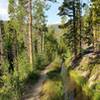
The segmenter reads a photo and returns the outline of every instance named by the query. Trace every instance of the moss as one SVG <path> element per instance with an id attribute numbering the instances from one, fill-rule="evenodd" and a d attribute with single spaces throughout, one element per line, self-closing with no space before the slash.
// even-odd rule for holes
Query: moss
<path id="1" fill-rule="evenodd" d="M 75 81 L 78 86 L 81 86 L 82 90 L 85 94 L 87 96 L 91 98 L 91 100 L 100 100 L 100 92 L 99 94 L 100 88 L 100 83 L 98 81 L 94 81 L 94 86 L 93 84 L 90 88 L 89 85 L 89 83 L 83 78 L 85 77 L 82 77 L 80 73 L 77 71 L 70 71 L 70 76 L 73 80 L 74 81 Z"/>
<path id="2" fill-rule="evenodd" d="M 93 98 L 91 99 L 96 100 L 100 100 L 100 92 L 95 92 Z"/>
<path id="3" fill-rule="evenodd" d="M 71 56 L 67 58 L 66 57 L 65 63 L 66 68 L 67 67 L 71 66 L 72 56 Z"/>
<path id="4" fill-rule="evenodd" d="M 85 93 L 86 95 L 91 97 L 93 94 L 93 90 L 90 88 L 89 87 L 86 83 L 82 88 L 82 89 Z"/>
<path id="5" fill-rule="evenodd" d="M 79 86 L 83 86 L 86 82 L 85 78 L 82 76 L 76 71 L 70 71 L 70 77 L 72 77 L 72 78 Z"/>
<path id="6" fill-rule="evenodd" d="M 93 96 L 93 100 L 100 100 L 100 82 L 98 80 L 97 83 L 95 86 L 94 95 Z"/>

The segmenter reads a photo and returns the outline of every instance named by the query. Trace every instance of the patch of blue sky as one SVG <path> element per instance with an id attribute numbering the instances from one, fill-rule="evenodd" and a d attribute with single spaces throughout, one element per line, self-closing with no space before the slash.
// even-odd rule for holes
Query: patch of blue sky
<path id="1" fill-rule="evenodd" d="M 8 18 L 8 0 L 0 0 L 0 20 L 8 20 L 9 16 Z"/>
<path id="2" fill-rule="evenodd" d="M 46 10 L 47 20 L 47 24 L 59 24 L 61 21 L 61 19 L 59 15 L 58 14 L 59 10 L 58 9 L 61 5 L 63 1 L 64 0 L 59 0 L 57 1 L 59 2 L 55 3 L 48 2 L 51 7 L 50 8 L 47 12 Z M 9 16 L 8 18 L 8 0 L 0 0 L 0 20 L 8 20 Z M 88 3 L 89 3 L 89 0 L 80 0 L 85 2 Z"/>

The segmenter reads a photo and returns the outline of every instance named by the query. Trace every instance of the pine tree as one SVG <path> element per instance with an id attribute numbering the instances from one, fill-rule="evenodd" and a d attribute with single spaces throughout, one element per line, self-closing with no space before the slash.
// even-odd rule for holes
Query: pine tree
<path id="1" fill-rule="evenodd" d="M 34 7 L 33 5 L 33 20 L 34 18 L 33 23 L 33 28 L 34 32 L 35 44 L 34 43 L 36 50 L 35 48 L 36 52 L 41 53 L 44 51 L 44 36 L 47 29 L 46 26 L 46 20 L 45 11 L 47 8 L 47 6 L 45 2 L 46 1 L 36 0 L 33 2 Z"/>
<path id="2" fill-rule="evenodd" d="M 29 0 L 29 32 L 28 36 L 29 46 L 29 58 L 30 64 L 32 67 L 33 60 L 33 58 L 32 54 L 33 56 L 32 49 L 32 0 Z"/>
<path id="3" fill-rule="evenodd" d="M 72 50 L 74 54 L 75 58 L 77 56 L 78 50 L 77 51 L 78 45 L 78 40 L 79 42 L 78 36 L 79 36 L 82 34 L 79 35 L 78 32 L 78 16 L 79 16 L 81 17 L 80 2 L 79 0 L 70 0 L 68 1 L 64 0 L 63 5 L 59 8 L 60 12 L 59 15 L 62 15 L 60 16 L 64 15 L 68 16 L 70 19 L 68 25 L 70 25 L 69 33 L 65 34 L 68 35 L 65 37 L 67 37 L 69 42 L 68 45 L 71 49 L 72 47 Z M 80 23 L 80 28 L 81 26 L 81 21 L 79 21 Z M 78 10 L 79 11 L 79 15 L 77 14 Z M 81 43 L 80 41 L 80 45 L 81 47 Z M 81 37 L 80 40 L 81 42 Z"/>
<path id="4" fill-rule="evenodd" d="M 83 17 L 83 33 L 84 33 L 82 37 L 83 38 L 82 41 L 83 39 L 83 43 L 86 47 L 86 44 L 88 46 L 93 45 L 93 29 L 92 16 L 92 9 L 88 7 L 90 6 L 86 5 L 85 9 L 86 7 L 85 12 L 85 13 Z"/>
<path id="5" fill-rule="evenodd" d="M 8 11 L 9 9 L 10 20 L 10 22 L 9 20 L 7 27 L 8 25 L 7 29 L 8 27 L 7 32 L 8 34 L 9 32 L 9 38 L 10 44 L 8 44 L 7 53 L 7 55 L 9 63 L 9 70 L 10 74 L 12 72 L 14 72 L 14 66 L 17 70 L 18 68 L 19 67 L 15 65 L 17 65 L 17 39 L 16 35 L 17 37 L 16 33 L 17 35 L 16 30 L 16 25 L 18 25 L 14 23 L 18 21 L 16 21 L 17 19 L 16 13 L 17 5 L 16 1 L 12 0 L 9 0 L 9 8 Z"/>
<path id="6" fill-rule="evenodd" d="M 21 1 L 19 0 L 18 2 L 13 0 L 9 0 L 9 11 L 10 19 L 9 23 L 11 24 L 12 28 L 12 30 L 16 30 L 15 31 L 11 33 L 14 33 L 14 36 L 16 36 L 14 40 L 15 41 L 14 43 L 16 43 L 16 47 L 15 44 L 14 45 L 13 47 L 15 48 L 14 51 L 15 53 L 19 55 L 22 50 L 23 46 L 25 50 L 25 46 L 27 43 L 27 54 L 29 58 L 29 62 L 32 67 L 32 49 L 31 51 L 32 47 L 32 37 L 31 33 L 32 35 L 31 29 L 32 31 L 32 24 L 31 26 L 29 22 L 33 22 L 29 20 L 30 21 L 26 20 L 29 19 L 30 15 L 30 14 L 32 11 L 32 6 L 31 9 L 29 9 L 31 5 L 30 4 L 28 0 Z M 25 38 L 27 37 L 27 42 Z M 32 5 L 32 0 L 31 3 Z M 15 51 L 16 50 L 18 51 Z"/>

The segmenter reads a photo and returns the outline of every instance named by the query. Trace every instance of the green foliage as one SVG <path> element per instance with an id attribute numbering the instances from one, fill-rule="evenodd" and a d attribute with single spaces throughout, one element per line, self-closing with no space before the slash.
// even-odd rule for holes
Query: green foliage
<path id="1" fill-rule="evenodd" d="M 90 100 L 99 100 L 100 99 L 100 95 L 99 90 L 100 90 L 100 86 L 98 81 L 94 82 L 96 81 L 92 81 L 92 82 L 94 85 L 93 86 L 89 86 L 90 82 L 88 82 L 81 76 L 82 75 L 75 71 L 70 71 L 70 76 L 72 79 L 73 80 L 77 83 L 77 85 L 81 87 L 82 88 L 82 92 L 84 92 L 87 97 L 88 95 L 88 97 L 92 99 Z"/>
<path id="2" fill-rule="evenodd" d="M 57 80 L 53 81 L 52 80 L 48 80 L 44 83 L 42 93 L 44 94 L 41 98 L 41 100 L 62 100 L 63 93 L 62 88 L 62 83 L 61 82 Z M 52 89 L 52 87 L 53 87 L 53 88 Z"/>
<path id="3" fill-rule="evenodd" d="M 24 80 L 32 70 L 31 70 L 27 57 L 26 55 L 25 57 L 26 53 L 24 50 L 18 57 L 18 72 L 20 81 Z M 15 69 L 15 71 L 16 71 L 16 70 Z"/>
<path id="4" fill-rule="evenodd" d="M 61 68 L 60 63 L 61 65 L 61 59 L 58 57 L 56 58 L 55 59 L 49 66 L 50 66 L 48 70 L 51 71 L 55 71 Z"/>
<path id="5" fill-rule="evenodd" d="M 41 100 L 62 100 L 63 96 L 63 87 L 61 79 L 61 77 L 60 73 L 61 69 L 59 65 L 59 61 L 58 57 L 57 60 L 56 58 L 54 62 L 51 62 L 53 63 L 48 66 L 52 66 L 48 68 L 50 68 L 47 73 L 47 79 L 44 83 L 42 89 L 41 96 Z"/>
<path id="6" fill-rule="evenodd" d="M 53 35 L 55 35 L 55 30 L 51 27 L 52 28 L 48 28 L 48 32 L 46 33 L 44 38 L 45 38 L 44 42 L 45 40 L 45 54 L 46 54 L 49 61 L 53 61 L 55 58 L 57 53 L 58 47 L 57 38 Z"/>
<path id="7" fill-rule="evenodd" d="M 20 96 L 25 84 L 28 82 L 31 82 L 33 84 L 38 80 L 39 76 L 39 72 L 35 70 L 31 70 L 31 69 L 28 62 L 25 52 L 25 51 L 21 53 L 18 57 L 18 63 L 17 61 L 18 65 L 18 73 L 15 66 L 15 70 L 13 74 L 9 74 L 8 71 L 8 65 L 6 64 L 4 68 L 4 72 L 1 81 L 3 82 L 0 82 L 1 83 L 4 85 L 0 88 L 0 100 L 20 100 L 17 98 L 20 98 Z"/>
<path id="8" fill-rule="evenodd" d="M 86 95 L 90 97 L 93 95 L 93 90 L 87 85 L 89 84 L 85 84 L 85 86 L 84 84 L 82 88 Z"/>
<path id="9" fill-rule="evenodd" d="M 80 76 L 80 74 L 78 72 L 74 71 L 70 71 L 70 75 L 72 78 L 73 79 L 74 79 L 79 86 L 83 86 L 86 82 L 87 81 L 83 78 L 85 77 Z"/>
<path id="10" fill-rule="evenodd" d="M 91 23 L 92 21 L 92 12 L 90 8 L 89 10 L 89 6 L 84 7 L 88 9 L 85 10 L 85 15 L 83 17 L 84 24 L 83 29 L 83 35 L 82 35 L 84 42 L 88 45 L 92 44 L 93 42 L 93 32 L 92 31 L 93 23 Z"/>
<path id="11" fill-rule="evenodd" d="M 20 87 L 17 88 L 17 83 L 18 81 L 16 76 L 9 75 L 7 72 L 6 74 L 2 76 L 3 83 L 4 83 L 3 87 L 0 88 L 0 99 L 3 100 L 13 100 L 11 99 L 15 100 L 19 100 L 18 99 L 20 96 L 20 91 L 17 89 L 20 88 Z"/>
<path id="12" fill-rule="evenodd" d="M 47 75 L 48 79 L 55 80 L 56 79 L 60 79 L 62 77 L 58 74 L 61 72 L 61 67 L 60 69 L 59 67 L 55 69 L 48 72 Z"/>
<path id="13" fill-rule="evenodd" d="M 3 31 L 3 38 L 2 36 L 0 37 L 3 41 L 4 57 L 4 62 L 2 70 L 2 76 L 0 76 L 0 100 L 19 100 L 21 95 L 21 93 L 24 87 L 28 83 L 30 83 L 35 84 L 39 78 L 39 74 L 41 70 L 42 70 L 49 64 L 50 68 L 48 70 L 47 76 L 47 80 L 44 82 L 43 87 L 41 94 L 41 100 L 62 100 L 64 94 L 63 87 L 60 74 L 61 70 L 61 60 L 66 59 L 65 64 L 66 68 L 67 66 L 71 78 L 77 83 L 79 87 L 82 87 L 82 89 L 85 93 L 88 96 L 94 100 L 99 100 L 100 98 L 100 93 L 97 92 L 100 90 L 100 85 L 94 83 L 94 85 L 90 87 L 86 79 L 77 72 L 79 71 L 74 71 L 70 70 L 72 66 L 71 67 L 73 57 L 72 53 L 79 51 L 79 50 L 82 45 L 84 49 L 87 43 L 89 45 L 94 43 L 93 36 L 93 27 L 96 27 L 100 19 L 99 16 L 100 9 L 99 4 L 100 4 L 99 0 L 90 0 L 92 5 L 89 10 L 88 8 L 88 13 L 87 15 L 86 11 L 84 16 L 81 15 L 82 5 L 80 1 L 81 0 L 68 0 L 64 1 L 61 7 L 59 8 L 60 12 L 59 14 L 62 16 L 62 24 L 65 24 L 64 26 L 67 26 L 67 28 L 64 27 L 63 32 L 59 33 L 60 32 L 56 33 L 55 29 L 51 27 L 52 28 L 47 28 L 46 23 L 46 18 L 45 11 L 48 10 L 48 6 L 45 0 L 33 0 L 32 15 L 33 19 L 32 21 L 33 27 L 33 31 L 32 35 L 34 35 L 32 39 L 32 46 L 34 50 L 33 55 L 34 53 L 33 70 L 30 66 L 28 58 L 29 48 L 26 48 L 28 44 L 27 31 L 28 33 L 28 16 L 29 10 L 27 4 L 28 6 L 28 1 L 26 0 L 18 0 L 18 2 L 15 0 L 9 0 L 9 5 L 8 12 L 10 16 L 10 21 L 6 22 L 5 23 Z M 91 70 L 91 74 L 90 76 L 95 73 L 98 69 L 97 66 L 99 66 L 100 62 L 99 56 L 97 57 L 96 57 L 90 61 L 91 57 L 85 62 L 85 61 L 80 65 L 82 65 L 80 69 L 87 70 Z M 14 71 L 11 73 L 8 72 L 10 63 L 9 62 L 10 58 L 8 56 L 8 52 L 11 51 L 13 56 L 13 61 L 12 62 L 14 66 Z M 69 19 L 67 23 L 65 23 L 66 21 L 66 16 L 70 18 Z M 83 43 L 80 47 L 80 45 L 81 41 Z M 56 1 L 54 0 L 48 0 L 51 1 Z M 65 77 L 70 77 L 65 75 Z M 99 24 L 98 27 L 96 28 L 99 28 Z M 98 31 L 96 34 L 99 33 Z M 93 16 L 91 15 L 94 14 Z"/>
<path id="14" fill-rule="evenodd" d="M 47 59 L 45 54 L 38 54 L 36 57 L 34 67 L 34 69 L 39 70 L 43 70 L 46 66 L 46 65 L 50 64 L 49 63 L 48 59 Z"/>
<path id="15" fill-rule="evenodd" d="M 27 79 L 25 80 L 25 84 L 30 83 L 34 85 L 37 81 L 39 78 L 39 71 L 33 71 L 29 73 Z"/>
<path id="16" fill-rule="evenodd" d="M 100 100 L 100 93 L 99 92 L 95 92 L 93 98 L 93 100 Z"/>
<path id="17" fill-rule="evenodd" d="M 81 42 L 82 36 L 80 35 L 82 35 L 80 31 L 82 31 L 81 28 L 81 9 L 82 9 L 81 5 L 82 5 L 80 1 L 81 0 L 72 0 L 70 1 L 65 1 L 61 4 L 63 5 L 59 7 L 59 12 L 60 10 L 59 15 L 61 16 L 65 16 L 69 17 L 69 19 L 67 23 L 65 23 L 66 26 L 68 30 L 62 35 L 65 37 L 65 41 L 68 48 L 69 47 L 72 53 L 73 51 L 74 55 L 77 55 L 77 51 L 79 50 L 77 50 L 79 46 L 78 47 L 79 43 L 81 47 Z"/>
<path id="18" fill-rule="evenodd" d="M 92 100 L 99 100 L 100 98 L 100 91 L 99 93 L 100 89 L 100 81 L 98 81 L 95 87 L 94 94 L 92 98 L 94 99 Z"/>
<path id="19" fill-rule="evenodd" d="M 99 91 L 100 89 L 100 85 L 99 84 L 95 84 L 95 88 L 87 86 L 89 85 L 87 84 L 85 84 L 82 88 L 86 95 L 92 98 L 92 100 L 99 100 L 100 99 L 100 95 Z"/>

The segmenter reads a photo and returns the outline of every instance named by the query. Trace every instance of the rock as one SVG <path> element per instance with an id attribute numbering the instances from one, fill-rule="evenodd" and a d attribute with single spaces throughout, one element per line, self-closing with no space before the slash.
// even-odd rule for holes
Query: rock
<path id="1" fill-rule="evenodd" d="M 97 73 L 93 75 L 92 75 L 89 80 L 91 83 L 91 81 L 95 81 L 98 76 L 98 73 Z"/>
<path id="2" fill-rule="evenodd" d="M 84 71 L 81 75 L 85 78 L 87 78 L 89 76 L 90 72 L 89 69 L 88 71 Z"/>
<path id="3" fill-rule="evenodd" d="M 97 73 L 93 75 L 92 75 L 89 80 L 88 83 L 89 83 L 89 87 L 91 87 L 96 84 L 96 83 L 95 79 L 96 81 L 98 77 L 98 73 Z"/>
<path id="4" fill-rule="evenodd" d="M 90 88 L 96 84 L 96 83 L 92 81 L 88 83 L 90 84 L 88 85 Z"/>

